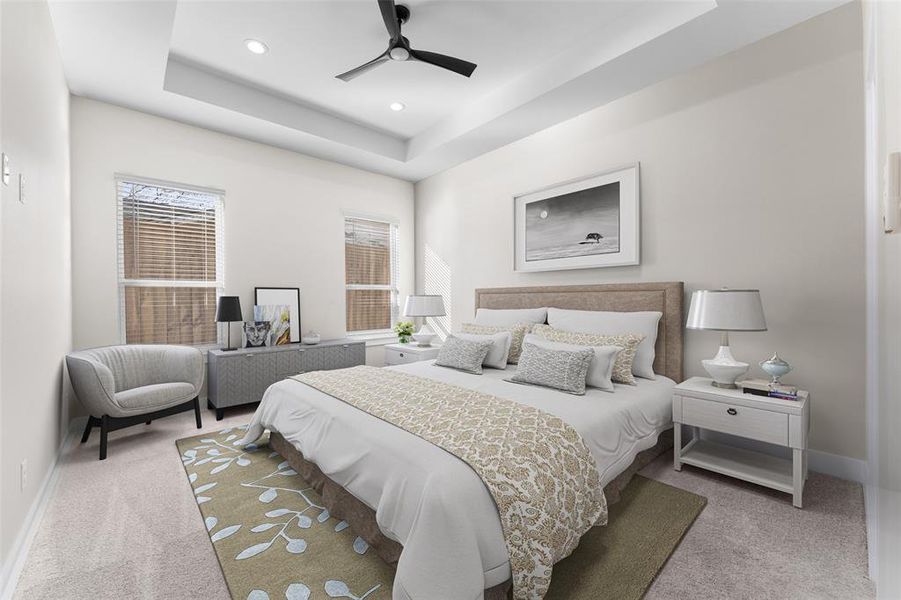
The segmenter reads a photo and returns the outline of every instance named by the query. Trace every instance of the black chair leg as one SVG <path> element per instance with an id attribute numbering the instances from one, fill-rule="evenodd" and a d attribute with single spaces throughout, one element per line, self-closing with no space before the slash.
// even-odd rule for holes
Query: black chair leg
<path id="1" fill-rule="evenodd" d="M 202 422 L 200 406 L 199 397 L 195 397 L 193 401 L 194 410 L 197 429 L 202 429 Z"/>
<path id="2" fill-rule="evenodd" d="M 92 429 L 95 424 L 94 417 L 89 416 L 80 443 L 82 444 L 86 443 L 89 438 Z"/>
<path id="3" fill-rule="evenodd" d="M 150 425 L 152 421 L 153 420 L 148 420 L 144 423 L 147 425 Z"/>
<path id="4" fill-rule="evenodd" d="M 107 447 L 109 428 L 109 418 L 107 415 L 103 415 L 101 419 L 101 435 L 99 455 L 99 460 L 105 460 L 107 456 Z"/>

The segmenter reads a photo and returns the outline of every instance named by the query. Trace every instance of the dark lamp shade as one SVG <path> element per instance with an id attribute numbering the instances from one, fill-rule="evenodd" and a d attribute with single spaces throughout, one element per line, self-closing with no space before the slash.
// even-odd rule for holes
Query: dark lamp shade
<path id="1" fill-rule="evenodd" d="M 218 302 L 216 316 L 216 322 L 232 322 L 243 321 L 243 318 L 240 304 L 240 300 L 238 296 L 220 296 Z"/>

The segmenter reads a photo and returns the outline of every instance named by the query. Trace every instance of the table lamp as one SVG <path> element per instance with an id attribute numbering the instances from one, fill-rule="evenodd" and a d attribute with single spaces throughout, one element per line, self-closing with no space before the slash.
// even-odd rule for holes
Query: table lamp
<path id="1" fill-rule="evenodd" d="M 230 323 L 233 322 L 243 321 L 243 318 L 240 304 L 240 300 L 238 296 L 219 296 L 215 321 L 227 323 L 227 347 L 223 348 L 224 351 L 233 351 L 237 348 L 231 347 L 230 340 Z"/>
<path id="2" fill-rule="evenodd" d="M 693 292 L 686 327 L 690 329 L 722 331 L 719 351 L 713 359 L 702 360 L 702 364 L 713 380 L 712 385 L 721 388 L 736 388 L 735 380 L 747 372 L 749 364 L 735 360 L 730 349 L 728 331 L 765 331 L 767 327 L 758 290 L 736 290 L 724 288 L 719 290 L 701 290 Z"/>
<path id="3" fill-rule="evenodd" d="M 412 295 L 407 296 L 404 308 L 404 316 L 411 317 L 433 317 L 446 315 L 443 299 L 440 295 Z M 423 320 L 420 331 L 416 333 L 412 336 L 420 347 L 426 347 L 430 346 L 432 340 L 436 337 L 435 333 L 431 331 Z"/>

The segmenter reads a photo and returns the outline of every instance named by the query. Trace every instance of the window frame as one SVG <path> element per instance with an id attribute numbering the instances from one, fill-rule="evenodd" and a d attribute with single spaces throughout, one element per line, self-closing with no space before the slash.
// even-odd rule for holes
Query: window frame
<path id="1" fill-rule="evenodd" d="M 117 225 L 117 238 L 116 245 L 117 251 L 118 335 L 120 344 L 127 345 L 126 302 L 125 287 L 153 287 L 216 288 L 216 302 L 224 294 L 225 286 L 224 203 L 225 191 L 220 189 L 181 183 L 127 174 L 115 173 L 114 178 L 114 191 Z M 201 193 L 216 196 L 215 217 L 216 245 L 216 280 L 173 280 L 151 279 L 127 279 L 125 275 L 123 205 L 119 193 L 121 183 L 136 184 L 164 188 L 172 190 Z M 215 349 L 221 345 L 223 337 L 221 330 L 217 322 L 216 327 L 216 341 L 209 343 L 183 345 L 203 350 Z"/>
<path id="2" fill-rule="evenodd" d="M 342 237 L 345 233 L 348 219 L 368 221 L 389 225 L 389 253 L 391 282 L 387 285 L 365 284 L 347 284 L 346 242 L 343 244 L 344 252 L 344 291 L 345 335 L 349 338 L 368 340 L 380 339 L 394 336 L 393 330 L 400 318 L 399 295 L 399 220 L 388 216 L 344 211 L 342 218 Z M 391 314 L 389 327 L 384 329 L 347 331 L 347 296 L 346 291 L 362 290 L 391 291 Z"/>

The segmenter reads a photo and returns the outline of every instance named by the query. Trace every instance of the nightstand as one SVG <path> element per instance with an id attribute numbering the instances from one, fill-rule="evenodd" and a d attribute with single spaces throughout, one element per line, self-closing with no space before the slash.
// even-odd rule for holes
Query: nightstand
<path id="1" fill-rule="evenodd" d="M 793 494 L 793 506 L 801 508 L 803 488 L 807 475 L 807 444 L 809 425 L 810 401 L 808 392 L 800 391 L 798 400 L 786 400 L 743 393 L 740 389 L 723 389 L 712 386 L 709 378 L 694 377 L 676 386 L 673 397 L 674 443 L 674 468 L 679 471 L 683 463 Z M 715 431 L 791 448 L 792 460 L 763 453 L 701 439 L 700 429 Z M 681 424 L 694 427 L 693 439 L 682 448 L 681 440 Z"/>
<path id="2" fill-rule="evenodd" d="M 415 344 L 403 344 L 397 343 L 384 346 L 385 356 L 385 364 L 389 366 L 404 364 L 427 360 L 431 360 L 437 358 L 440 348 L 435 346 L 421 347 Z"/>

